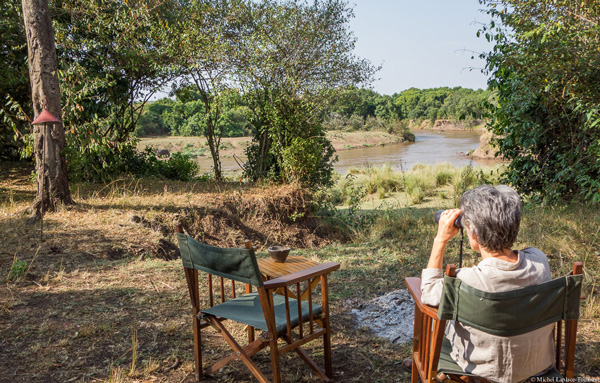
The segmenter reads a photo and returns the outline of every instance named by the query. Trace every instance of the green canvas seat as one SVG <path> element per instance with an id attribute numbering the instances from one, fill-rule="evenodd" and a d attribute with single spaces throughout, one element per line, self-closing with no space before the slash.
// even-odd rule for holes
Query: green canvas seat
<path id="1" fill-rule="evenodd" d="M 280 354 L 295 351 L 320 379 L 327 382 L 331 380 L 332 374 L 330 329 L 328 302 L 328 274 L 340 267 L 339 263 L 329 262 L 277 278 L 264 281 L 259 269 L 254 250 L 248 241 L 244 249 L 215 247 L 203 244 L 184 234 L 182 225 L 177 225 L 177 236 L 192 306 L 195 366 L 197 380 L 212 374 L 232 361 L 241 360 L 260 383 L 281 382 Z M 234 352 L 205 369 L 202 364 L 202 349 L 207 346 L 202 343 L 202 330 L 207 327 L 215 328 Z M 301 347 L 308 343 L 323 338 L 324 368 L 319 367 Z M 251 357 L 266 347 L 270 348 L 272 379 L 268 378 L 252 361 Z M 228 321 L 244 324 L 247 328 L 248 344 L 242 347 L 224 324 Z M 199 271 L 206 273 L 207 288 L 201 291 L 199 285 Z M 313 302 L 312 289 L 318 281 L 320 285 L 320 296 L 318 302 Z M 306 300 L 297 300 L 288 296 L 294 287 L 297 296 L 307 296 Z M 246 286 L 243 293 L 235 286 L 239 282 Z M 260 337 L 255 338 L 255 330 L 263 332 Z M 302 285 L 306 286 L 305 294 L 300 294 Z M 280 345 L 278 339 L 283 339 L 286 344 Z M 280 296 L 276 291 L 284 291 Z"/>
<path id="2" fill-rule="evenodd" d="M 265 331 L 269 331 L 266 322 L 258 293 L 254 292 L 234 299 L 201 311 L 204 314 L 208 314 L 233 320 L 253 327 Z M 282 295 L 273 295 L 275 324 L 277 334 L 283 333 L 287 328 L 286 310 L 285 299 Z M 289 298 L 291 327 L 296 327 L 299 323 L 299 316 L 297 306 L 297 300 Z M 302 306 L 303 322 L 305 323 L 309 321 L 309 310 L 307 301 L 300 302 Z M 313 306 L 313 315 L 317 316 L 323 312 L 320 304 Z"/>
<path id="3" fill-rule="evenodd" d="M 486 380 L 463 371 L 450 356 L 452 346 L 444 335 L 447 320 L 453 320 L 496 336 L 513 336 L 526 333 L 554 323 L 556 344 L 555 348 L 556 362 L 554 368 L 537 377 L 542 378 L 574 378 L 574 362 L 575 342 L 582 281 L 582 264 L 576 261 L 571 274 L 542 284 L 505 292 L 492 293 L 479 290 L 472 287 L 455 277 L 455 267 L 449 264 L 444 280 L 444 285 L 440 304 L 438 308 L 425 305 L 421 302 L 420 278 L 406 278 L 406 283 L 415 301 L 415 333 L 413 343 L 413 364 L 412 383 L 416 383 L 420 379 L 426 383 L 436 379 L 438 373 L 444 373 L 451 381 L 468 382 L 476 378 L 480 381 Z M 563 346 L 563 328 L 565 329 Z"/>

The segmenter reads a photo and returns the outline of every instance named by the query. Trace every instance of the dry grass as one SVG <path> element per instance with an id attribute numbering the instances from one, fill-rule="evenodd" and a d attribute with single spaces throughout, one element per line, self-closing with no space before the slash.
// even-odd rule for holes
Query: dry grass
<path id="1" fill-rule="evenodd" d="M 78 204 L 47 215 L 45 221 L 45 242 L 39 245 L 39 226 L 26 226 L 23 212 L 33 196 L 34 186 L 26 181 L 28 169 L 0 170 L 0 241 L 0 382 L 157 382 L 182 383 L 194 381 L 189 299 L 180 261 L 159 259 L 151 250 L 161 238 L 174 241 L 172 230 L 164 231 L 162 225 L 143 225 L 132 221 L 133 216 L 143 217 L 150 222 L 168 212 L 202 207 L 228 197 L 232 204 L 239 203 L 238 194 L 256 196 L 257 201 L 273 195 L 278 189 L 251 188 L 244 185 L 169 182 L 153 179 L 124 179 L 105 186 L 75 184 L 72 191 Z M 403 277 L 419 274 L 427 259 L 431 239 L 435 229 L 430 215 L 436 208 L 452 206 L 452 198 L 436 201 L 433 195 L 425 204 L 407 207 L 403 205 L 381 210 L 372 232 L 364 233 L 361 240 L 346 244 L 337 243 L 313 249 L 294 249 L 296 253 L 316 259 L 341 262 L 342 268 L 331 276 L 330 297 L 332 308 L 334 374 L 337 382 L 405 382 L 409 380 L 398 363 L 409 354 L 410 344 L 394 345 L 357 326 L 349 312 L 353 302 L 359 302 L 402 287 Z M 585 299 L 582 305 L 576 368 L 580 376 L 591 377 L 600 375 L 600 319 L 598 289 L 595 284 L 600 266 L 598 229 L 600 223 L 597 211 L 586 207 L 526 209 L 519 246 L 533 245 L 546 250 L 556 275 L 566 271 L 573 260 L 584 261 L 586 274 Z M 300 360 L 292 355 L 282 357 L 284 382 L 312 382 L 316 380 Z M 250 374 L 239 361 L 219 371 L 211 381 L 232 382 L 252 381 Z M 209 351 L 205 356 L 207 363 L 228 354 L 230 349 L 208 330 L 203 335 Z M 23 279 L 15 280 L 6 278 L 14 258 L 27 263 Z M 254 358 L 264 371 L 270 372 L 269 356 L 263 351 Z M 316 341 L 308 350 L 320 363 L 323 347 Z M 448 261 L 455 261 L 457 244 L 453 242 Z M 234 328 L 234 333 L 243 340 L 243 328 Z M 467 262 L 476 262 L 471 254 Z"/>

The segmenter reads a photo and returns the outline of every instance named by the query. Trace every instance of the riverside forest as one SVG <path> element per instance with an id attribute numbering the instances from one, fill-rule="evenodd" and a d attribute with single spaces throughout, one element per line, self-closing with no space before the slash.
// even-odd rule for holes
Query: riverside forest
<path id="1" fill-rule="evenodd" d="M 190 298 L 176 232 L 176 223 L 200 243 L 226 248 L 242 248 L 250 240 L 259 259 L 267 259 L 270 246 L 290 246 L 291 254 L 319 263 L 335 262 L 341 266 L 327 277 L 334 382 L 409 382 L 412 376 L 400 366 L 412 354 L 412 299 L 399 298 L 411 314 L 391 316 L 382 305 L 365 319 L 360 310 L 406 293 L 404 278 L 420 276 L 428 261 L 437 228 L 434 212 L 457 207 L 463 192 L 484 184 L 509 184 L 523 199 L 523 216 L 515 248 L 537 247 L 547 255 L 554 279 L 567 274 L 575 261 L 584 264 L 574 374 L 579 381 L 600 380 L 600 185 L 600 7 L 597 1 L 577 2 L 558 0 L 478 0 L 482 11 L 489 19 L 476 33 L 494 48 L 481 54 L 489 80 L 487 89 L 447 87 L 401 89 L 389 96 L 371 88 L 381 67 L 355 53 L 356 38 L 350 27 L 354 6 L 346 0 L 210 0 L 188 1 L 162 0 L 3 0 L 0 9 L 0 382 L 151 382 L 180 383 L 196 381 Z M 481 148 L 462 155 L 461 159 L 492 158 L 484 165 L 458 166 L 452 163 L 360 165 L 335 170 L 340 152 L 393 145 L 411 145 L 422 130 L 476 132 L 482 136 Z M 319 379 L 293 351 L 280 356 L 282 382 L 312 382 Z M 202 346 L 205 368 L 232 353 L 217 331 L 202 329 Z M 243 382 L 256 380 L 239 359 L 214 372 L 206 381 Z M 411 335 L 386 337 L 368 319 L 388 318 Z M 271 353 L 262 350 L 250 358 L 271 379 Z M 459 263 L 460 237 L 449 242 L 443 264 Z M 320 339 L 301 347 L 320 364 L 326 347 Z M 480 260 L 465 240 L 463 266 L 476 266 Z M 239 325 L 230 332 L 240 343 L 247 344 L 246 326 Z M 32 124 L 46 110 L 58 120 Z M 199 304 L 209 305 L 203 278 Z M 236 162 L 236 172 L 222 166 L 225 160 Z M 319 286 L 313 294 L 325 297 Z"/>

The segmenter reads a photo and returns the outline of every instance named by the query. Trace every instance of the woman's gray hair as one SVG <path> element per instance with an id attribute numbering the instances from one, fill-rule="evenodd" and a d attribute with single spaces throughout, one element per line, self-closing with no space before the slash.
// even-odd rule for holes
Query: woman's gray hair
<path id="1" fill-rule="evenodd" d="M 497 251 L 512 247 L 518 235 L 521 218 L 521 199 L 516 191 L 505 185 L 494 186 L 490 185 L 483 185 L 463 193 L 460 202 L 460 207 L 463 212 L 463 221 L 477 237 L 479 244 L 488 251 Z"/>

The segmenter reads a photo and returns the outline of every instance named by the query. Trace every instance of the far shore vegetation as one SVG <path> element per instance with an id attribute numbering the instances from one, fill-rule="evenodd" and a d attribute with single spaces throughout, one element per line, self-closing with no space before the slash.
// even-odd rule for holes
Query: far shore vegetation
<path id="1" fill-rule="evenodd" d="M 485 113 L 483 102 L 493 102 L 493 93 L 486 90 L 474 90 L 460 87 L 448 88 L 419 89 L 413 88 L 391 95 L 382 95 L 371 89 L 364 88 L 348 87 L 339 91 L 321 113 L 325 129 L 341 131 L 362 131 L 383 130 L 402 135 L 409 128 L 434 126 L 436 120 L 457 125 L 464 129 L 469 129 L 481 123 Z M 134 132 L 136 137 L 159 136 L 204 136 L 204 121 L 207 115 L 199 94 L 190 86 L 183 91 L 174 92 L 173 98 L 163 98 L 146 104 Z M 221 114 L 221 122 L 224 137 L 251 136 L 252 127 L 249 121 L 249 110 L 244 96 L 231 91 L 225 97 Z M 430 124 L 421 125 L 426 119 Z"/>

